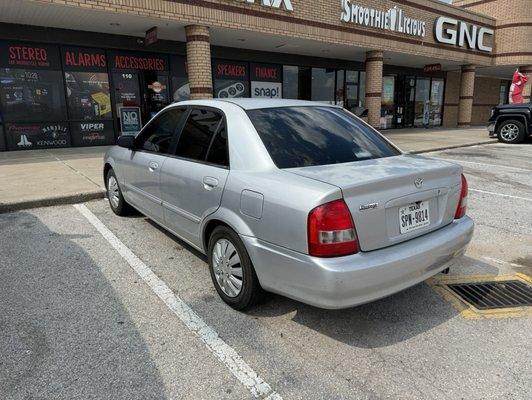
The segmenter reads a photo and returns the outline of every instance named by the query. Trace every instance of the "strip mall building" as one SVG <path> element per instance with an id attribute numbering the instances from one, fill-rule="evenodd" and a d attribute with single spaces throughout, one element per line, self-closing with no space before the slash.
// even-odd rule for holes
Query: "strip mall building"
<path id="1" fill-rule="evenodd" d="M 7 0 L 0 1 L 0 150 L 9 150 L 113 144 L 119 134 L 136 132 L 152 115 L 171 102 L 191 98 L 218 97 L 249 97 L 296 98 L 338 104 L 367 119 L 373 126 L 383 129 L 430 126 L 461 127 L 485 124 L 494 105 L 507 102 L 510 79 L 516 68 L 526 73 L 532 72 L 532 8 L 529 0 L 455 0 L 452 6 L 432 0 Z M 530 101 L 529 84 L 524 97 Z"/>

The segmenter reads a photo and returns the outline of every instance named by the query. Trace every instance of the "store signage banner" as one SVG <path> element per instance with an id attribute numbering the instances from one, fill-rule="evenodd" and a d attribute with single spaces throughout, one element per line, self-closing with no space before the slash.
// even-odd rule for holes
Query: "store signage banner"
<path id="1" fill-rule="evenodd" d="M 426 22 L 408 17 L 401 9 L 396 6 L 387 10 L 378 10 L 370 7 L 362 6 L 348 0 L 341 0 L 341 21 L 358 25 L 401 33 L 412 36 L 425 37 L 426 33 Z"/>
<path id="2" fill-rule="evenodd" d="M 138 133 L 142 128 L 141 117 L 141 111 L 140 107 L 119 107 L 119 113 L 121 125 L 121 134 L 126 135 L 134 135 Z"/>
<path id="3" fill-rule="evenodd" d="M 439 63 L 435 63 L 437 64 L 428 64 L 423 67 L 423 71 L 427 73 L 432 72 L 437 72 L 442 71 L 442 65 Z"/>
<path id="4" fill-rule="evenodd" d="M 155 26 L 145 32 L 145 36 L 144 45 L 147 47 L 157 42 L 158 40 L 158 31 L 156 26 Z"/>
<path id="5" fill-rule="evenodd" d="M 263 82 L 251 81 L 251 97 L 256 98 L 282 98 L 282 83 L 278 82 Z"/>
<path id="6" fill-rule="evenodd" d="M 434 32 L 435 40 L 440 43 L 448 44 L 471 49 L 477 49 L 484 52 L 491 52 L 493 47 L 487 44 L 487 37 L 493 37 L 495 30 L 471 24 L 453 18 L 440 16 L 436 20 L 434 26 Z"/>
<path id="7" fill-rule="evenodd" d="M 11 68 L 45 69 L 56 70 L 61 70 L 61 65 L 57 47 L 45 45 L 14 42 L 4 42 L 0 41 L 0 67 Z"/>
<path id="8" fill-rule="evenodd" d="M 6 124 L 6 133 L 8 145 L 8 150 L 17 150 L 47 148 L 68 147 L 71 145 L 69 128 L 67 123 L 59 122 L 52 122 L 50 123 L 16 124 Z"/>
<path id="9" fill-rule="evenodd" d="M 282 98 L 282 70 L 280 65 L 259 63 L 250 63 L 251 89 L 251 97 L 256 98 Z"/>
<path id="10" fill-rule="evenodd" d="M 73 146 L 79 146 L 110 145 L 115 143 L 114 135 L 113 122 L 109 120 L 107 121 L 91 121 L 71 122 L 70 127 Z"/>
<path id="11" fill-rule="evenodd" d="M 219 60 L 214 60 L 214 97 L 219 98 L 227 98 L 250 97 L 249 90 L 249 74 L 248 63 L 244 62 Z"/>
<path id="12" fill-rule="evenodd" d="M 99 49 L 72 47 L 62 47 L 61 50 L 63 66 L 66 71 L 79 71 L 102 72 L 107 72 L 107 60 L 105 51 Z"/>
<path id="13" fill-rule="evenodd" d="M 259 4 L 265 7 L 268 7 L 278 9 L 283 9 L 287 11 L 293 11 L 293 7 L 291 3 L 291 0 L 238 0 L 240 1 L 244 1 L 247 3 L 256 4 L 254 3 Z"/>
<path id="14" fill-rule="evenodd" d="M 167 57 L 163 55 L 126 52 L 109 52 L 109 60 L 113 69 L 145 70 L 164 71 L 168 70 L 168 62 Z"/>

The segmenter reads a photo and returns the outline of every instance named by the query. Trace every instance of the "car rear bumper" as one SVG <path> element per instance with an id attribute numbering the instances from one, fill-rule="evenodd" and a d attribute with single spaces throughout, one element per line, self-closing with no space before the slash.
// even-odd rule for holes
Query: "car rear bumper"
<path id="1" fill-rule="evenodd" d="M 398 292 L 421 282 L 447 268 L 455 258 L 463 254 L 473 235 L 474 223 L 469 217 L 464 217 L 438 230 L 414 239 L 382 249 L 336 258 L 316 258 L 247 236 L 241 236 L 253 262 L 260 282 L 264 289 L 276 293 L 322 308 L 333 309 L 345 308 L 369 302 Z"/>

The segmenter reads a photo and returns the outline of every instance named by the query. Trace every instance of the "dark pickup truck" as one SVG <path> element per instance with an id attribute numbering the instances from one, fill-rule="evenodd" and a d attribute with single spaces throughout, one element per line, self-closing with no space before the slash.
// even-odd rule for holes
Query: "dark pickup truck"
<path id="1" fill-rule="evenodd" d="M 488 130 L 490 136 L 496 136 L 500 142 L 513 144 L 523 142 L 528 136 L 532 135 L 532 103 L 526 103 L 524 104 L 509 104 L 496 106 L 492 109 L 491 116 L 488 122 Z"/>

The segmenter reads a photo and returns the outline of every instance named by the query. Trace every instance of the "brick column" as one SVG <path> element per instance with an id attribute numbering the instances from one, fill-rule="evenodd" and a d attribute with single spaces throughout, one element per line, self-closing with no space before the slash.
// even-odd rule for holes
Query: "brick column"
<path id="1" fill-rule="evenodd" d="M 210 40 L 209 29 L 208 27 L 196 25 L 190 25 L 185 27 L 187 43 L 186 45 L 187 55 L 187 65 L 191 99 L 213 98 L 213 91 L 211 65 Z"/>
<path id="2" fill-rule="evenodd" d="M 527 65 L 525 66 L 521 66 L 519 69 L 520 72 L 528 76 L 528 81 L 525 85 L 523 91 L 523 95 L 524 101 L 525 103 L 530 102 L 531 102 L 532 84 L 532 65 Z"/>
<path id="3" fill-rule="evenodd" d="M 471 124 L 472 109 L 474 93 L 475 73 L 476 66 L 472 65 L 463 65 L 461 68 L 461 75 L 460 90 L 458 110 L 458 127 L 469 127 Z"/>
<path id="4" fill-rule="evenodd" d="M 365 97 L 366 107 L 368 110 L 368 123 L 375 128 L 380 128 L 381 102 L 382 83 L 383 65 L 383 51 L 368 51 L 366 54 L 365 70 L 366 68 L 366 90 Z"/>

